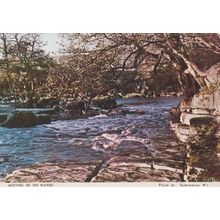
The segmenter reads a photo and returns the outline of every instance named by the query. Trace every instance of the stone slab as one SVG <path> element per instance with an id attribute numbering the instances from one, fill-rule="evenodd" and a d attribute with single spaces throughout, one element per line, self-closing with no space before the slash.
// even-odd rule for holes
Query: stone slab
<path id="1" fill-rule="evenodd" d="M 206 115 L 200 115 L 189 113 L 183 112 L 180 117 L 180 121 L 181 123 L 186 125 L 190 125 L 190 121 L 192 118 L 196 118 L 207 117 L 213 118 L 213 116 L 208 114 Z"/>

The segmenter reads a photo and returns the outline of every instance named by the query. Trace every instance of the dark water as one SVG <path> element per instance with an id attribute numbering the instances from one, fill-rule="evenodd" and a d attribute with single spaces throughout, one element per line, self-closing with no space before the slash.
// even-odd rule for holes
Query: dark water
<path id="1" fill-rule="evenodd" d="M 66 121 L 57 121 L 47 125 L 41 125 L 31 128 L 7 129 L 0 126 L 0 175 L 2 176 L 16 169 L 34 164 L 38 162 L 55 161 L 79 161 L 103 158 L 111 146 L 117 144 L 121 139 L 135 140 L 140 143 L 147 145 L 153 154 L 157 154 L 163 158 L 163 154 L 165 154 L 167 145 L 177 144 L 174 134 L 170 131 L 169 124 L 170 119 L 169 110 L 172 106 L 177 106 L 181 98 L 173 97 L 160 98 L 142 99 L 141 98 L 135 99 L 118 100 L 118 104 L 124 104 L 126 109 L 135 110 L 144 110 L 146 114 L 136 115 L 138 114 L 108 116 L 102 115 L 85 119 L 81 119 Z M 175 161 L 178 163 L 178 156 Z"/>

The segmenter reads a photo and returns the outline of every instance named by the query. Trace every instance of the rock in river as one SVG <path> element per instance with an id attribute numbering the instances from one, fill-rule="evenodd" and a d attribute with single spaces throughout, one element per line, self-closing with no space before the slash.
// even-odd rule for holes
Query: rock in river
<path id="1" fill-rule="evenodd" d="M 34 126 L 38 124 L 38 119 L 36 115 L 31 112 L 17 112 L 13 114 L 11 114 L 9 115 L 6 121 L 5 121 L 0 125 L 10 128 L 15 128 L 26 127 L 30 127 Z"/>
<path id="2" fill-rule="evenodd" d="M 51 122 L 51 116 L 48 114 L 38 114 L 36 115 L 38 119 L 38 124 L 47 124 Z"/>
<path id="3" fill-rule="evenodd" d="M 48 114 L 36 114 L 36 116 L 33 112 L 29 111 L 25 111 L 23 112 L 17 112 L 13 114 L 10 114 L 7 118 L 7 116 L 0 118 L 1 119 L 6 119 L 4 120 L 0 120 L 0 124 L 2 122 L 1 126 L 3 126 L 9 128 L 14 128 L 31 127 L 40 124 L 47 124 L 51 122 L 51 116 Z"/>

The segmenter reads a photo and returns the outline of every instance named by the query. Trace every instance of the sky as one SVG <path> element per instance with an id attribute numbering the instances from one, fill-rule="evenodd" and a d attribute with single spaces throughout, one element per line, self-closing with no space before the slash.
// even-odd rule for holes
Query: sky
<path id="1" fill-rule="evenodd" d="M 47 46 L 46 44 L 45 49 L 46 50 L 49 52 L 55 52 L 55 53 L 59 52 L 59 48 L 60 48 L 59 44 L 61 41 L 61 39 L 57 33 L 45 33 L 41 34 L 41 35 L 44 42 L 47 42 Z"/>

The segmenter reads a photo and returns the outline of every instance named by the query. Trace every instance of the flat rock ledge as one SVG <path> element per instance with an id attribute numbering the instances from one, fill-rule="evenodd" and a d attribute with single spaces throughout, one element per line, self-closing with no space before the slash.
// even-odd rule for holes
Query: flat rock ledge
<path id="1" fill-rule="evenodd" d="M 143 162 L 135 161 L 137 162 L 128 161 L 124 162 L 116 160 L 119 158 L 112 158 L 112 160 L 107 163 L 105 167 L 101 168 L 96 174 L 97 167 L 100 163 L 94 164 L 86 164 L 64 163 L 59 164 L 55 163 L 47 163 L 37 164 L 23 169 L 19 169 L 6 176 L 4 180 L 5 183 L 22 183 L 29 182 L 27 183 L 38 182 L 70 183 L 72 182 L 153 182 L 182 181 L 182 170 L 180 169 L 171 168 L 166 166 L 154 165 L 152 168 L 152 165 Z"/>
<path id="2" fill-rule="evenodd" d="M 31 182 L 29 183 L 36 182 L 62 182 L 60 183 L 66 182 L 64 183 L 73 182 L 86 182 L 88 177 L 89 179 L 90 175 L 92 175 L 95 170 L 97 166 L 101 161 L 93 161 L 95 162 L 89 164 L 83 163 L 68 162 L 62 163 L 44 163 L 36 164 L 26 168 L 16 170 L 10 174 L 9 174 L 5 177 L 4 182 L 9 183 L 18 183 Z"/>
<path id="3" fill-rule="evenodd" d="M 148 163 L 142 161 L 134 160 L 136 159 L 131 157 L 126 159 L 125 161 L 123 157 L 116 157 L 118 156 L 111 158 L 106 165 L 106 167 L 103 167 L 100 171 L 97 176 L 96 176 L 90 181 L 95 182 L 167 182 L 171 181 L 175 182 L 178 181 L 182 181 L 182 171 L 181 169 L 173 168 L 166 166 Z"/>

